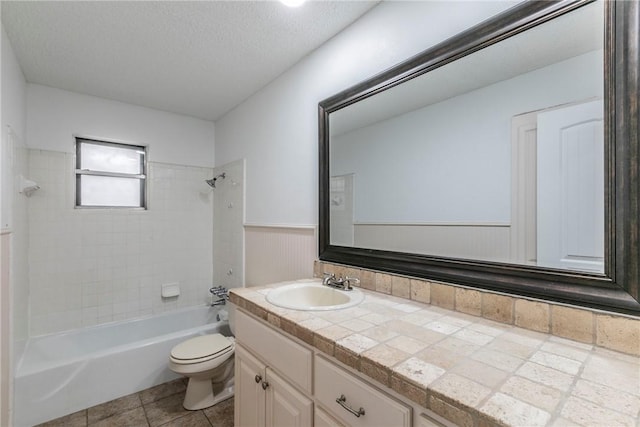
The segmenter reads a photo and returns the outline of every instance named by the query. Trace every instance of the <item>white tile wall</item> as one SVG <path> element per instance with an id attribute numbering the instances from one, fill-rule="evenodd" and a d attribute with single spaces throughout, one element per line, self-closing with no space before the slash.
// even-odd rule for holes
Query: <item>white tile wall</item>
<path id="1" fill-rule="evenodd" d="M 213 226 L 214 284 L 224 286 L 228 288 L 244 286 L 244 268 L 243 264 L 244 244 L 243 228 L 244 220 L 244 186 L 245 164 L 244 160 L 239 160 L 214 168 L 214 175 L 225 173 L 226 179 L 216 181 L 216 188 L 212 190 L 214 199 Z"/>
<path id="2" fill-rule="evenodd" d="M 12 214 L 11 265 L 13 338 L 15 342 L 20 343 L 28 338 L 29 324 L 28 312 L 29 313 L 28 303 L 29 291 L 27 258 L 28 254 L 29 228 L 27 218 L 28 198 L 19 192 L 20 176 L 28 177 L 29 150 L 17 139 L 14 148 L 14 159 L 13 170 L 14 186 L 12 194 L 13 201 L 12 206 Z M 13 348 L 19 351 L 23 347 L 19 344 Z"/>
<path id="3" fill-rule="evenodd" d="M 212 228 L 213 196 L 204 180 L 211 177 L 213 169 L 157 163 L 149 163 L 148 210 L 108 209 L 74 209 L 74 167 L 72 154 L 41 150 L 30 150 L 30 177 L 41 184 L 41 189 L 32 196 L 29 202 L 29 254 L 31 335 L 38 335 L 145 315 L 206 302 L 212 281 Z M 163 299 L 160 294 L 161 284 L 179 281 L 182 293 L 178 298 Z"/>

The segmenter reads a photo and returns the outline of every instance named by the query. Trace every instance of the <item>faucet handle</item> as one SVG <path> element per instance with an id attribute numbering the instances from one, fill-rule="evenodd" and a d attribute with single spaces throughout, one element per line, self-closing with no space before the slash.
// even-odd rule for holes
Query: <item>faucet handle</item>
<path id="1" fill-rule="evenodd" d="M 352 285 L 359 285 L 360 283 L 360 279 L 353 277 L 348 277 L 348 276 L 344 278 L 345 290 L 350 290 L 352 289 Z"/>
<path id="2" fill-rule="evenodd" d="M 228 300 L 228 289 L 222 286 L 219 286 L 215 287 L 210 287 L 209 292 L 213 295 L 220 297 L 227 298 Z"/>
<path id="3" fill-rule="evenodd" d="M 228 299 L 229 301 L 228 289 L 223 286 L 214 286 L 209 289 L 209 291 L 212 295 L 212 299 L 211 306 L 224 305 Z M 215 301 L 213 301 L 213 297 L 219 298 Z"/>
<path id="4" fill-rule="evenodd" d="M 325 273 L 327 272 L 323 273 L 324 278 L 323 279 L 323 283 L 324 285 L 328 285 L 329 281 L 330 281 L 336 278 L 335 277 L 334 273 Z"/>

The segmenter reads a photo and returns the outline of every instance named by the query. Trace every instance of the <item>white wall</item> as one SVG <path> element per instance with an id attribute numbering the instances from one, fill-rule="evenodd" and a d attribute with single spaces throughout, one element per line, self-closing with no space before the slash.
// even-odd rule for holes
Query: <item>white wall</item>
<path id="1" fill-rule="evenodd" d="M 159 162 L 196 166 L 210 167 L 214 166 L 214 126 L 212 122 L 199 119 L 76 93 L 35 84 L 27 84 L 28 121 L 27 126 L 28 147 L 63 152 L 73 152 L 74 146 L 73 134 L 101 138 L 107 138 L 149 146 L 149 160 Z"/>
<path id="2" fill-rule="evenodd" d="M 27 164 L 23 155 L 26 151 L 24 144 L 26 116 L 25 103 L 26 82 L 9 41 L 3 27 L 0 36 L 1 46 L 1 91 L 2 95 L 0 115 L 1 117 L 0 140 L 0 231 L 2 242 L 0 258 L 0 337 L 0 425 L 11 425 L 11 372 L 14 358 L 12 353 L 16 347 L 11 341 L 26 338 L 28 321 L 28 291 L 26 253 L 28 236 L 28 229 L 23 213 L 26 208 L 26 201 L 18 196 L 14 188 L 14 176 L 23 172 L 22 168 Z"/>
<path id="3" fill-rule="evenodd" d="M 319 101 L 369 77 L 513 5 L 513 2 L 383 2 L 346 29 L 221 119 L 216 122 L 216 164 L 222 164 L 241 158 L 247 158 L 246 222 L 250 224 L 316 224 L 318 220 L 318 139 L 317 106 Z"/>
<path id="4" fill-rule="evenodd" d="M 500 82 L 473 91 L 378 123 L 337 136 L 332 139 L 331 163 L 332 175 L 354 174 L 355 222 L 408 223 L 509 223 L 511 206 L 511 119 L 516 115 L 572 102 L 582 101 L 603 96 L 602 78 L 602 51 L 594 51 Z"/>

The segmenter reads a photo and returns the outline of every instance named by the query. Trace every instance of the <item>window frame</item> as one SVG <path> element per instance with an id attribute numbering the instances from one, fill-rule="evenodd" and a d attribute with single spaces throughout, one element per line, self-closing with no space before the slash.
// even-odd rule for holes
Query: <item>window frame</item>
<path id="1" fill-rule="evenodd" d="M 75 152 L 74 166 L 75 184 L 74 207 L 77 209 L 114 209 L 147 210 L 147 172 L 148 150 L 146 146 L 121 142 L 77 136 L 75 136 Z M 115 178 L 131 178 L 138 179 L 140 183 L 140 204 L 136 206 L 96 205 L 83 205 L 81 198 L 81 176 L 97 176 Z M 138 152 L 142 152 L 140 166 L 142 173 L 136 174 L 86 169 L 81 169 L 82 153 L 82 146 L 86 144 L 107 146 L 126 149 Z"/>

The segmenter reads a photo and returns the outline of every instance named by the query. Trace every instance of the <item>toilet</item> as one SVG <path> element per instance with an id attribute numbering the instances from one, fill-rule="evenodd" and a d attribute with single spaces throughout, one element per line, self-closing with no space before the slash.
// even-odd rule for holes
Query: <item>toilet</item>
<path id="1" fill-rule="evenodd" d="M 186 410 L 199 410 L 212 406 L 221 401 L 233 396 L 233 379 L 235 339 L 216 333 L 196 337 L 185 341 L 172 348 L 169 360 L 169 368 L 174 372 L 186 376 L 189 380 L 183 406 Z"/>

